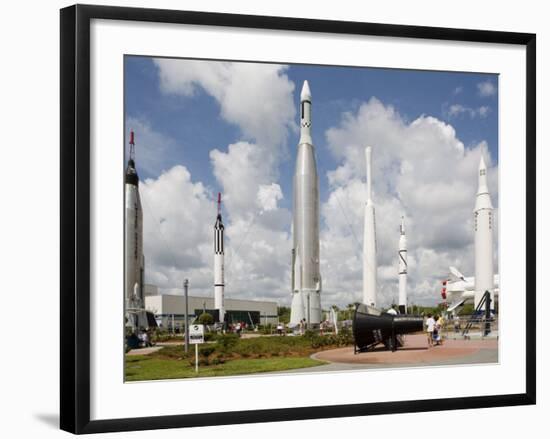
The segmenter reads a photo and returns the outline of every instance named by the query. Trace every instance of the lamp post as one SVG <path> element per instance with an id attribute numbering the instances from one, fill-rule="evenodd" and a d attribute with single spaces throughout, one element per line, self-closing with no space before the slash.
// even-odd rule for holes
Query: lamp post
<path id="1" fill-rule="evenodd" d="M 189 336 L 188 307 L 188 286 L 189 282 L 188 279 L 185 279 L 184 282 L 185 305 L 185 352 L 187 353 L 189 349 Z"/>

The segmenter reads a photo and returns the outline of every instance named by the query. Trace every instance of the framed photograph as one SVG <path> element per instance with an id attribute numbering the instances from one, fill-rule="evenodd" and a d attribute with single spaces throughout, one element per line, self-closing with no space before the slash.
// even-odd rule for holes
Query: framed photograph
<path id="1" fill-rule="evenodd" d="M 76 5 L 61 10 L 61 428 L 76 434 L 535 404 L 536 325 L 535 144 L 535 34 L 165 10 Z"/>

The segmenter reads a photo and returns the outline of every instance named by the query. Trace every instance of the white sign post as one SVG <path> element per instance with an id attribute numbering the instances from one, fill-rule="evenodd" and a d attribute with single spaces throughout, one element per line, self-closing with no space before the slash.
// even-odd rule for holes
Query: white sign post
<path id="1" fill-rule="evenodd" d="M 198 345 L 204 343 L 204 325 L 200 324 L 193 324 L 189 326 L 189 343 L 195 345 L 195 372 L 198 373 Z"/>

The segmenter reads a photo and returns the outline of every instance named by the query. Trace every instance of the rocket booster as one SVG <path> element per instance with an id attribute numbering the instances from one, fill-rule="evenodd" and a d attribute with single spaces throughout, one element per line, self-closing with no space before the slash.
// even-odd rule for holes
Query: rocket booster
<path id="1" fill-rule="evenodd" d="M 311 94 L 308 82 L 305 81 L 301 92 L 300 107 L 301 125 L 300 139 L 298 147 L 294 180 L 293 207 L 293 241 L 291 274 L 292 278 L 292 300 L 290 324 L 297 324 L 304 318 L 309 324 L 319 324 L 321 320 L 321 304 L 320 299 L 321 287 L 319 239 L 319 186 L 314 148 L 311 133 Z"/>
<path id="2" fill-rule="evenodd" d="M 143 308 L 144 304 L 144 295 L 143 291 L 144 279 L 143 232 L 143 220 L 142 207 L 139 192 L 139 179 L 136 168 L 135 161 L 135 151 L 134 132 L 131 130 L 129 143 L 130 147 L 130 152 L 125 177 L 125 286 L 125 300 L 126 308 Z"/>
<path id="3" fill-rule="evenodd" d="M 407 270 L 408 266 L 407 261 L 407 242 L 406 238 L 404 222 L 403 216 L 400 228 L 399 251 L 399 269 L 398 273 L 399 279 L 399 310 L 401 314 L 407 314 Z"/>
<path id="4" fill-rule="evenodd" d="M 475 252 L 475 292 L 474 305 L 477 306 L 483 297 L 483 294 L 488 290 L 491 294 L 491 307 L 494 307 L 494 282 L 493 259 L 493 208 L 487 183 L 487 168 L 482 155 L 480 160 L 478 178 L 478 192 L 477 190 L 474 212 Z"/>
<path id="5" fill-rule="evenodd" d="M 364 231 L 363 254 L 363 303 L 370 306 L 376 306 L 377 299 L 376 296 L 377 274 L 376 247 L 376 235 L 375 212 L 374 204 L 372 200 L 372 149 L 370 146 L 365 149 L 367 178 L 367 200 L 365 205 L 364 218 Z"/>
<path id="6" fill-rule="evenodd" d="M 214 227 L 214 297 L 215 307 L 219 312 L 219 321 L 223 323 L 225 311 L 224 308 L 224 227 L 221 214 L 221 194 L 218 192 L 218 209 L 217 218 Z"/>

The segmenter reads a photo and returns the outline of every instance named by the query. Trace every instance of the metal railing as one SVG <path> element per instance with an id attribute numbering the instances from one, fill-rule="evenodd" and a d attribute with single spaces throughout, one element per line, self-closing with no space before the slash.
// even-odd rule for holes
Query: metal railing
<path id="1" fill-rule="evenodd" d="M 488 320 L 483 316 L 473 316 L 467 315 L 465 316 L 459 316 L 458 319 L 451 318 L 447 320 L 443 328 L 443 333 L 446 338 L 451 339 L 466 339 L 471 337 L 473 333 L 479 334 L 480 338 L 493 337 L 498 334 L 499 320 L 497 316 L 494 317 Z M 485 334 L 486 324 L 489 324 L 489 334 Z"/>

